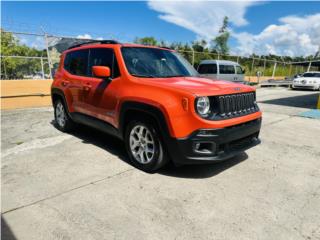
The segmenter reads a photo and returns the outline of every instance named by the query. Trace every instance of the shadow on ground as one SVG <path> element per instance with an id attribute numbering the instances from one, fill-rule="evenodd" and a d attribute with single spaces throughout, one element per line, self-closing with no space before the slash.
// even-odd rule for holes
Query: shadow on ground
<path id="1" fill-rule="evenodd" d="M 258 101 L 258 103 L 262 103 L 269 104 L 287 106 L 291 107 L 306 108 L 315 109 L 317 105 L 317 103 L 319 94 L 318 92 L 313 94 L 307 95 L 297 96 L 282 98 L 275 99 L 263 101 Z"/>
<path id="2" fill-rule="evenodd" d="M 207 178 L 212 177 L 248 159 L 248 155 L 246 153 L 242 153 L 228 160 L 216 163 L 196 165 L 187 165 L 179 167 L 176 167 L 170 164 L 167 168 L 161 169 L 157 173 L 162 174 L 168 176 L 183 178 L 191 178 L 195 179 L 200 178 Z"/>
<path id="3" fill-rule="evenodd" d="M 1 215 L 1 239 L 6 240 L 16 240 L 16 238 L 8 225 L 3 217 Z"/>
<path id="4" fill-rule="evenodd" d="M 163 169 L 158 170 L 156 174 L 162 174 L 168 176 L 183 178 L 208 178 L 216 175 L 234 166 L 235 165 L 245 161 L 248 157 L 247 153 L 243 153 L 226 161 L 217 163 L 201 165 L 190 165 L 178 167 L 175 166 L 171 163 Z M 82 125 L 78 125 L 76 130 L 70 133 L 72 135 L 82 140 L 82 143 L 87 144 L 92 144 L 118 157 L 119 159 L 128 164 L 131 165 L 129 158 L 126 153 L 124 143 L 120 140 L 115 137 L 89 127 Z M 50 123 L 55 127 L 55 122 L 53 121 Z"/>

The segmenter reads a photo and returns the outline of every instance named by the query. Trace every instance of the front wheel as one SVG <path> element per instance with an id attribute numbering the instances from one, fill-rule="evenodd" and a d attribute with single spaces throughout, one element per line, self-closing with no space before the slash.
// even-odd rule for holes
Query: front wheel
<path id="1" fill-rule="evenodd" d="M 127 129 L 126 127 L 125 140 L 126 150 L 133 165 L 142 170 L 146 172 L 153 172 L 163 166 L 168 162 L 168 158 L 162 142 L 158 132 L 156 128 L 152 124 L 141 121 L 133 121 L 129 123 Z"/>

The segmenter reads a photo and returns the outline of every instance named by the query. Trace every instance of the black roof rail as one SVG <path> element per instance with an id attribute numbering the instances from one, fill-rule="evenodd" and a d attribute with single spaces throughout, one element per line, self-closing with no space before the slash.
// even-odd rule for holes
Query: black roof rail
<path id="1" fill-rule="evenodd" d="M 91 44 L 121 44 L 118 41 L 114 40 L 90 40 L 92 41 L 85 42 L 78 44 L 72 46 L 67 49 L 71 49 L 86 45 Z"/>

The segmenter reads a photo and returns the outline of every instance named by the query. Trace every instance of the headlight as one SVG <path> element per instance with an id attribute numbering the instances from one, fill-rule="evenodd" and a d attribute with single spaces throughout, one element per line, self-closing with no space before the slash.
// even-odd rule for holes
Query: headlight
<path id="1" fill-rule="evenodd" d="M 209 113 L 210 109 L 210 102 L 208 97 L 199 97 L 196 101 L 196 109 L 197 111 L 201 116 L 205 116 Z"/>

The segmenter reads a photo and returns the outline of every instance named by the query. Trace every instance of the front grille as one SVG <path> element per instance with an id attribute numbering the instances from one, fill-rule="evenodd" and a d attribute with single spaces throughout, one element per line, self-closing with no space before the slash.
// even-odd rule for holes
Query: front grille
<path id="1" fill-rule="evenodd" d="M 214 111 L 212 117 L 210 117 L 214 120 L 226 119 L 230 118 L 237 117 L 253 113 L 259 111 L 259 109 L 255 101 L 255 95 L 254 91 L 249 93 L 236 94 L 217 96 L 213 97 L 213 107 Z"/>

